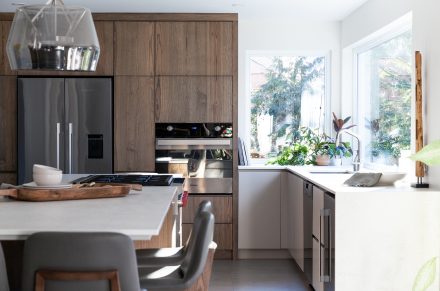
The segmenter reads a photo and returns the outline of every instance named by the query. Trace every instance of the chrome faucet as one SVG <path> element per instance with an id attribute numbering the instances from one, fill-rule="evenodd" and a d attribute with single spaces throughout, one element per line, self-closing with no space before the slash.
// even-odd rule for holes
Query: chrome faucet
<path id="1" fill-rule="evenodd" d="M 358 172 L 360 170 L 361 162 L 360 158 L 361 152 L 361 141 L 358 135 L 357 135 L 350 131 L 346 130 L 339 131 L 336 143 L 337 146 L 341 144 L 341 134 L 344 132 L 352 136 L 357 139 L 358 146 L 355 157 L 353 159 L 353 163 L 352 161 L 353 166 L 353 170 L 354 172 Z"/>

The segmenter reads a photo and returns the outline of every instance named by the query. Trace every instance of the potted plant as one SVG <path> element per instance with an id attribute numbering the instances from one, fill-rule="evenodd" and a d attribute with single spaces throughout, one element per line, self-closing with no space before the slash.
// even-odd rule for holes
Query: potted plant
<path id="1" fill-rule="evenodd" d="M 315 161 L 316 165 L 322 166 L 326 166 L 329 165 L 331 157 L 331 150 L 329 144 L 331 144 L 332 140 L 324 133 L 320 135 L 316 135 L 314 149 Z"/>
<path id="2" fill-rule="evenodd" d="M 338 145 L 334 142 L 330 143 L 328 143 L 328 151 L 331 161 L 331 165 L 338 166 L 342 165 L 342 157 L 351 157 L 353 153 L 349 142 L 342 142 Z"/>

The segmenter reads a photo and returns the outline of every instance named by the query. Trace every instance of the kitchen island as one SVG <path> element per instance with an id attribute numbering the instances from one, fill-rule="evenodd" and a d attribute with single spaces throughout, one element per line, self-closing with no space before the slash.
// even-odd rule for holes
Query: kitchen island
<path id="1" fill-rule="evenodd" d="M 265 257 L 271 248 L 278 246 L 279 251 L 288 250 L 302 270 L 306 269 L 308 261 L 316 254 L 318 258 L 325 251 L 314 253 L 310 245 L 305 244 L 304 236 L 311 235 L 312 231 L 307 232 L 303 223 L 307 210 L 303 206 L 303 181 L 310 182 L 318 191 L 334 197 L 335 205 L 334 216 L 329 220 L 320 216 L 320 208 L 314 217 L 319 229 L 329 221 L 334 223 L 334 244 L 331 248 L 335 268 L 327 271 L 328 258 L 317 260 L 319 273 L 319 262 L 323 264 L 321 275 L 334 276 L 335 290 L 341 291 L 350 290 L 380 291 L 399 290 L 410 290 L 417 279 L 417 275 L 427 261 L 434 260 L 436 266 L 434 280 L 429 290 L 439 290 L 440 224 L 440 189 L 413 189 L 407 184 L 398 182 L 393 185 L 363 188 L 343 186 L 343 182 L 353 174 L 347 173 L 310 173 L 324 167 L 278 167 L 250 166 L 240 168 L 240 198 L 239 207 L 240 211 L 239 224 L 239 253 L 255 255 L 259 250 L 265 248 Z M 248 219 L 242 215 L 247 215 L 246 208 L 241 202 L 248 203 L 253 210 L 258 209 L 260 202 L 264 202 L 265 215 L 259 214 Z M 249 230 L 259 231 L 263 228 L 259 245 L 255 245 L 255 236 Z M 243 195 L 246 188 L 253 187 L 250 193 L 256 194 L 248 199 Z M 270 187 L 266 188 L 259 181 L 268 180 Z M 314 290 L 333 290 L 323 289 L 317 278 L 319 287 Z M 258 229 L 247 224 L 256 222 Z M 272 235 L 267 235 L 267 229 L 273 231 Z M 264 189 L 259 196 L 258 189 Z M 277 221 L 280 227 L 274 228 Z M 320 235 L 327 236 L 326 232 Z"/>
<path id="2" fill-rule="evenodd" d="M 72 232 L 116 232 L 126 234 L 134 240 L 136 247 L 161 247 L 174 246 L 175 239 L 173 226 L 170 217 L 177 209 L 177 187 L 159 186 L 161 187 L 143 187 L 141 191 L 131 191 L 126 197 L 42 202 L 33 202 L 17 201 L 0 196 L 0 239 L 5 252 L 9 281 L 12 290 L 20 290 L 20 280 L 23 243 L 28 236 L 36 232 L 49 231 Z M 63 175 L 63 183 L 67 183 L 85 175 Z M 160 236 L 165 233 L 164 238 Z"/>
<path id="3" fill-rule="evenodd" d="M 169 210 L 171 203 L 177 199 L 177 187 L 143 187 L 142 191 L 130 191 L 128 196 L 117 198 L 93 199 L 45 202 L 33 202 L 17 201 L 6 198 L 0 198 L 0 240 L 23 240 L 33 233 L 43 231 L 102 232 L 118 232 L 128 235 L 134 240 L 149 240 L 153 236 L 158 235 Z M 82 175 L 63 175 L 63 182 L 72 181 Z"/>

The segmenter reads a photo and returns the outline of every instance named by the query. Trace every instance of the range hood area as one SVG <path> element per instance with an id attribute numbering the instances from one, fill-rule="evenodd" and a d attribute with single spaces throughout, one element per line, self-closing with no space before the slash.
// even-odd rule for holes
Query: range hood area
<path id="1" fill-rule="evenodd" d="M 100 53 L 100 47 L 90 10 L 82 7 L 65 6 L 62 0 L 51 0 L 44 5 L 27 5 L 19 7 L 16 11 L 7 43 L 7 53 L 12 70 L 30 70 L 34 69 L 43 70 L 86 71 L 95 71 Z"/>

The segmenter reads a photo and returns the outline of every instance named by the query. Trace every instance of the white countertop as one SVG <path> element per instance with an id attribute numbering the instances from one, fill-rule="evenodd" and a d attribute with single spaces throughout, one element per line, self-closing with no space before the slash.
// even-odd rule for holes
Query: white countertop
<path id="1" fill-rule="evenodd" d="M 355 192 L 359 193 L 378 192 L 425 192 L 439 189 L 420 189 L 412 188 L 408 182 L 398 181 L 392 185 L 385 185 L 379 184 L 373 187 L 350 187 L 343 184 L 345 181 L 353 175 L 351 166 L 344 166 L 340 167 L 334 166 L 287 166 L 271 165 L 267 166 L 263 165 L 254 165 L 250 166 L 239 166 L 239 171 L 287 171 L 297 175 L 304 179 L 309 181 L 326 191 L 330 192 L 336 195 L 339 193 L 350 193 Z M 319 171 L 322 172 L 330 172 L 335 170 L 340 171 L 349 171 L 346 173 L 310 173 Z"/>
<path id="2" fill-rule="evenodd" d="M 42 231 L 115 232 L 123 233 L 137 240 L 148 240 L 154 235 L 158 235 L 164 220 L 177 191 L 177 187 L 143 187 L 143 191 L 131 191 L 128 196 L 117 198 L 93 199 L 50 202 L 31 202 L 17 201 L 6 198 L 0 198 L 0 240 L 19 240 L 24 239 L 32 233 Z M 72 181 L 82 175 L 63 175 L 63 181 Z"/>
<path id="3" fill-rule="evenodd" d="M 432 258 L 440 259 L 440 190 L 431 188 L 427 189 L 414 189 L 407 183 L 397 181 L 394 185 L 369 187 L 349 187 L 342 184 L 353 174 L 313 174 L 309 172 L 329 167 L 290 166 L 241 166 L 239 171 L 287 171 L 311 182 L 324 190 L 331 192 L 335 195 L 335 282 L 337 291 L 370 291 L 411 290 L 417 275 L 424 264 Z M 430 290 L 440 290 L 440 270 L 438 270 Z"/>

